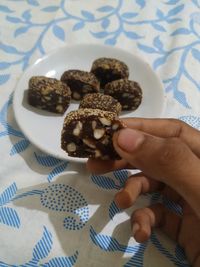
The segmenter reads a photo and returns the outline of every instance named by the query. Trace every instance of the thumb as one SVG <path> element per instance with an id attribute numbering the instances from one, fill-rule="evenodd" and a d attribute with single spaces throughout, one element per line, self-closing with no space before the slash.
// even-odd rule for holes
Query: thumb
<path id="1" fill-rule="evenodd" d="M 177 138 L 162 138 L 146 134 L 140 131 L 135 130 L 127 128 L 125 128 L 116 133 L 113 138 L 113 144 L 118 154 L 125 160 L 133 166 L 139 169 L 148 176 L 169 185 L 182 195 L 187 188 L 188 182 L 193 179 L 193 184 L 195 180 L 200 185 L 199 172 L 200 174 L 200 160 L 196 156 L 184 142 Z"/>

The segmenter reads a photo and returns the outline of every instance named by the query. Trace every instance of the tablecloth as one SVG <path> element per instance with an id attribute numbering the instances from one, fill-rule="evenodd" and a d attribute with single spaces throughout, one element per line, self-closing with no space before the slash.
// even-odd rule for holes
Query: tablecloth
<path id="1" fill-rule="evenodd" d="M 199 76 L 200 60 L 200 0 L 164 0 L 160 1 L 148 0 L 102 0 L 96 1 L 78 0 L 0 0 L 0 7 L 0 266 L 117 266 L 156 267 L 189 266 L 181 248 L 161 232 L 154 230 L 148 243 L 138 244 L 131 235 L 129 218 L 132 211 L 138 208 L 160 200 L 157 194 L 141 196 L 132 208 L 124 211 L 118 209 L 113 201 L 114 195 L 123 185 L 129 174 L 127 170 L 116 171 L 102 176 L 93 175 L 87 171 L 84 164 L 72 163 L 58 159 L 41 151 L 29 142 L 16 124 L 13 112 L 12 102 L 15 85 L 23 71 L 38 58 L 58 47 L 80 43 L 99 43 L 122 48 L 145 59 L 159 76 L 162 81 L 166 96 L 166 105 L 163 117 L 170 117 L 182 119 L 196 128 L 200 128 L 200 92 L 200 80 Z M 166 201 L 167 206 L 173 208 L 173 203 Z"/>

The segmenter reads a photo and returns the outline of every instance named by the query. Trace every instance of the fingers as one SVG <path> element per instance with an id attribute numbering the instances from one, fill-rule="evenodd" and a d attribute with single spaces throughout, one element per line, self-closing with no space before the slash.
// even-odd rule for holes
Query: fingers
<path id="1" fill-rule="evenodd" d="M 130 128 L 137 129 L 152 135 L 165 138 L 176 137 L 185 142 L 196 155 L 200 158 L 200 132 L 197 130 L 191 127 L 185 123 L 179 120 L 173 119 L 153 119 L 131 118 L 123 119 L 124 123 Z M 89 159 L 87 165 L 88 170 L 96 174 L 100 174 L 112 171 L 117 169 L 128 168 L 133 168 L 133 166 L 125 164 L 127 162 L 123 160 L 119 161 L 110 161 L 106 162 L 101 160 Z"/>
<path id="2" fill-rule="evenodd" d="M 137 242 L 144 242 L 150 237 L 151 233 L 151 228 L 154 227 L 158 227 L 162 229 L 169 237 L 175 240 L 177 240 L 180 228 L 181 222 L 181 217 L 169 210 L 165 208 L 162 204 L 158 203 L 147 208 L 139 209 L 134 212 L 131 218 L 132 230 L 133 235 Z"/>
<path id="3" fill-rule="evenodd" d="M 122 130 L 118 133 L 114 135 L 113 143 L 116 150 L 121 157 L 131 165 L 139 169 L 144 173 L 148 174 L 149 177 L 152 177 L 167 184 L 176 189 L 182 190 L 182 183 L 184 187 L 185 186 L 184 182 L 188 182 L 188 177 L 192 177 L 198 181 L 200 186 L 199 178 L 197 173 L 200 173 L 200 161 L 192 152 L 188 147 L 188 146 L 176 138 L 161 138 L 145 134 L 139 131 L 134 130 L 126 128 Z"/>
<path id="4" fill-rule="evenodd" d="M 123 119 L 123 121 L 127 126 L 129 128 L 136 129 L 147 133 L 153 135 L 166 138 L 169 137 L 175 137 L 179 138 L 186 143 L 195 154 L 199 157 L 200 157 L 200 132 L 187 124 L 179 120 L 175 119 L 153 119 L 133 118 L 126 118 L 128 119 Z"/>
<path id="5" fill-rule="evenodd" d="M 97 174 L 101 174 L 116 170 L 121 169 L 126 169 L 131 168 L 130 164 L 128 164 L 124 159 L 115 161 L 109 160 L 92 159 L 88 159 L 87 163 L 86 164 L 87 169 L 91 172 Z"/>
<path id="6" fill-rule="evenodd" d="M 196 213 L 200 218 L 200 207 L 198 203 L 200 203 L 200 161 L 194 153 L 189 148 L 185 143 L 176 138 L 162 138 L 146 134 L 139 131 L 126 128 L 115 134 L 113 140 L 113 144 L 118 154 L 127 162 L 131 165 L 141 170 L 144 174 L 148 174 L 148 177 L 152 177 L 156 180 L 163 182 L 173 188 L 193 207 Z"/>
<path id="7" fill-rule="evenodd" d="M 178 204 L 185 207 L 185 203 L 182 197 L 173 189 L 167 186 L 166 186 L 162 183 L 148 177 L 147 177 L 142 173 L 137 173 L 137 174 L 130 176 L 126 182 L 124 188 L 123 188 L 117 193 L 116 194 L 114 200 L 117 206 L 121 209 L 126 209 L 132 206 L 140 195 L 142 194 L 154 192 L 159 192 L 166 197 L 177 204 Z"/>
<path id="8" fill-rule="evenodd" d="M 115 195 L 115 199 L 114 199 L 116 204 L 119 208 L 124 209 L 131 207 L 134 203 L 140 194 L 144 194 L 149 192 L 153 192 L 159 190 L 160 190 L 163 185 L 159 182 L 151 179 L 144 176 L 145 175 L 141 173 L 139 174 L 133 175 L 129 177 L 123 189 Z"/>

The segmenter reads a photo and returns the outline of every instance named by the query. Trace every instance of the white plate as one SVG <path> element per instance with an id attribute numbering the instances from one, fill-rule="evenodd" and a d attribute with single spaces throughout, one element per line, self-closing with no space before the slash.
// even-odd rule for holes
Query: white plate
<path id="1" fill-rule="evenodd" d="M 13 102 L 16 121 L 27 138 L 35 145 L 43 151 L 56 157 L 61 159 L 78 162 L 85 162 L 87 159 L 82 159 L 70 157 L 60 148 L 60 136 L 64 118 L 67 113 L 78 108 L 78 103 L 73 102 L 63 116 L 56 115 L 52 113 L 40 110 L 28 105 L 26 95 L 28 86 L 28 82 L 31 76 L 38 75 L 44 75 L 50 77 L 55 77 L 59 79 L 61 75 L 65 70 L 74 69 L 90 70 L 92 62 L 97 58 L 102 57 L 111 57 L 119 59 L 123 61 L 128 65 L 130 73 L 130 79 L 136 80 L 141 85 L 143 92 L 143 96 L 142 103 L 136 111 L 128 112 L 122 114 L 121 117 L 127 116 L 130 117 L 144 117 L 149 118 L 161 116 L 164 104 L 164 93 L 161 82 L 148 64 L 138 57 L 120 49 L 108 46 L 92 44 L 79 44 L 81 45 L 68 46 L 60 48 L 48 55 L 39 59 L 30 67 L 24 73 L 17 84 L 14 95 L 14 102 Z"/>

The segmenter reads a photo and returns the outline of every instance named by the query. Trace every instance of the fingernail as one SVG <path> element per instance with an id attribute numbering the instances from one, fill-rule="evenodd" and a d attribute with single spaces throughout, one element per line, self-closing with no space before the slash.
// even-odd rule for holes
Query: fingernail
<path id="1" fill-rule="evenodd" d="M 127 152 L 132 152 L 142 143 L 144 139 L 144 135 L 140 132 L 132 129 L 128 129 L 122 129 L 119 133 L 117 138 L 117 142 L 121 149 Z"/>
<path id="2" fill-rule="evenodd" d="M 133 223 L 132 230 L 133 237 L 134 237 L 136 233 L 140 228 L 139 224 L 137 223 Z"/>

